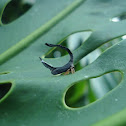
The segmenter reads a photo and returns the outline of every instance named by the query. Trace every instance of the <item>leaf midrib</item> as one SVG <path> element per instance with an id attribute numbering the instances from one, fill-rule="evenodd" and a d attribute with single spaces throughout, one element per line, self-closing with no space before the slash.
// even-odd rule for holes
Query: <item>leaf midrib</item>
<path id="1" fill-rule="evenodd" d="M 0 64 L 2 64 L 11 58 L 19 53 L 31 44 L 37 39 L 49 30 L 64 18 L 75 9 L 83 2 L 86 0 L 77 0 L 75 1 L 70 5 L 67 7 L 62 11 L 54 17 L 49 21 L 43 25 L 27 36 L 20 41 L 19 42 L 8 49 L 0 55 Z"/>

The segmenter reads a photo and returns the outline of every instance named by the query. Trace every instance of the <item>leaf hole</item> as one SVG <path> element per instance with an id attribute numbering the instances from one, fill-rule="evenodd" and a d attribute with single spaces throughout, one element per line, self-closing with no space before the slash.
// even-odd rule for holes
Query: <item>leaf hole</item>
<path id="1" fill-rule="evenodd" d="M 73 84 L 69 89 L 68 88 L 65 94 L 65 103 L 68 107 L 75 108 L 82 107 L 87 105 L 97 100 L 98 99 L 102 98 L 103 96 L 116 87 L 120 82 L 122 78 L 122 77 L 120 73 L 121 72 L 110 72 L 112 73 L 108 73 L 96 78 L 92 78 L 87 80 L 83 80 Z"/>
<path id="2" fill-rule="evenodd" d="M 126 19 L 126 13 L 124 13 L 120 15 L 112 18 L 109 20 L 113 22 L 118 22 Z"/>
<path id="3" fill-rule="evenodd" d="M 11 0 L 7 5 L 4 10 L 2 15 L 2 19 L 1 20 L 3 24 L 8 24 L 15 20 L 21 16 L 25 13 L 32 7 L 35 2 L 35 0 Z"/>
<path id="4" fill-rule="evenodd" d="M 0 100 L 4 98 L 8 93 L 12 86 L 12 83 L 8 82 L 6 83 L 1 83 L 0 86 Z"/>
<path id="5" fill-rule="evenodd" d="M 123 35 L 117 38 L 112 39 L 114 40 L 109 41 L 102 45 L 101 46 L 90 53 L 82 58 L 75 66 L 75 70 L 78 71 L 85 67 L 86 66 L 90 64 L 94 61 L 105 51 L 112 46 L 116 45 L 117 44 L 122 40 L 126 39 L 126 35 Z"/>
<path id="6" fill-rule="evenodd" d="M 60 43 L 58 44 L 62 44 L 60 45 L 67 47 L 72 51 L 73 51 L 80 47 L 90 36 L 92 32 L 90 31 L 85 31 L 81 32 L 78 32 L 74 33 L 69 36 L 64 40 Z M 61 49 L 56 47 L 57 48 L 52 48 L 45 56 L 45 58 L 54 58 L 61 57 L 68 54 L 67 52 Z"/>

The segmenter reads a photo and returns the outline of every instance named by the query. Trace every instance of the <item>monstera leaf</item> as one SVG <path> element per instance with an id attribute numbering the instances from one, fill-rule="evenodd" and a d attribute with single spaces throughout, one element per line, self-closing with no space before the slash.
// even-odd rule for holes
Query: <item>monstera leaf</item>
<path id="1" fill-rule="evenodd" d="M 39 60 L 39 56 L 44 57 L 47 52 L 51 49 L 43 44 L 47 43 L 58 44 L 68 37 L 71 34 L 79 32 L 90 31 L 91 33 L 90 37 L 77 49 L 73 51 L 74 59 L 74 64 L 76 64 L 84 57 L 88 54 L 102 45 L 122 36 L 126 34 L 126 28 L 125 14 L 126 0 L 67 0 L 69 1 L 61 0 L 37 0 L 29 10 L 17 19 L 7 24 L 2 24 L 2 14 L 6 5 L 11 1 L 7 0 L 1 0 L 0 3 L 1 20 L 0 35 L 0 87 L 0 125 L 3 126 L 72 126 L 86 126 L 93 125 L 97 126 L 106 125 L 108 126 L 125 125 L 126 123 L 125 119 L 126 115 L 126 102 L 125 98 L 126 86 L 126 40 L 122 40 L 113 46 L 107 49 L 92 63 L 73 74 L 57 76 L 52 75 L 49 70 L 44 67 Z M 103 97 L 100 99 L 84 107 L 74 108 L 68 106 L 65 102 L 65 96 L 68 89 L 77 82 L 83 80 L 87 80 L 91 78 L 95 78 L 107 73 L 114 72 L 112 71 L 117 71 L 121 73 L 122 79 L 119 85 Z M 68 62 L 69 56 L 67 55 L 59 58 L 50 58 L 52 59 L 45 58 L 45 60 L 55 66 L 61 66 Z M 118 19 L 118 22 L 113 22 L 113 18 Z"/>

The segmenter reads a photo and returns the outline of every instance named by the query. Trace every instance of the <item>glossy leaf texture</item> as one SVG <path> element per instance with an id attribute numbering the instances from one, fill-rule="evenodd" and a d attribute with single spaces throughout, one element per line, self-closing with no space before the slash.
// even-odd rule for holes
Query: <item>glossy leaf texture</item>
<path id="1" fill-rule="evenodd" d="M 47 43 L 58 44 L 68 37 L 71 34 L 82 31 L 92 31 L 92 33 L 88 39 L 77 49 L 73 51 L 74 59 L 75 64 L 88 54 L 102 45 L 126 34 L 126 21 L 124 17 L 117 22 L 113 22 L 113 17 L 119 17 L 126 12 L 125 8 L 126 6 L 126 0 L 60 0 L 60 2 L 57 0 L 37 0 L 29 10 L 17 19 L 8 24 L 2 24 L 2 14 L 9 0 L 0 0 L 0 18 L 1 19 L 0 34 L 0 84 L 7 86 L 11 84 L 9 91 L 0 101 L 0 122 L 1 126 L 15 126 L 19 125 L 24 126 L 64 126 L 80 126 L 84 125 L 88 126 L 93 125 L 116 125 L 125 124 L 126 102 L 125 98 L 126 86 L 126 40 L 122 40 L 113 46 L 107 49 L 93 62 L 87 66 L 73 74 L 61 76 L 53 76 L 48 69 L 43 66 L 39 60 L 39 56 L 44 56 L 50 49 L 43 44 Z M 65 103 L 65 96 L 66 92 L 70 86 L 79 81 L 97 77 L 113 71 L 118 71 L 122 74 L 122 79 L 119 85 L 102 98 L 86 106 L 78 108 L 70 108 Z M 55 66 L 62 66 L 69 60 L 69 55 L 58 58 L 45 58 L 45 60 Z M 121 119 L 116 117 L 122 117 Z M 116 119 L 116 121 L 112 120 Z"/>

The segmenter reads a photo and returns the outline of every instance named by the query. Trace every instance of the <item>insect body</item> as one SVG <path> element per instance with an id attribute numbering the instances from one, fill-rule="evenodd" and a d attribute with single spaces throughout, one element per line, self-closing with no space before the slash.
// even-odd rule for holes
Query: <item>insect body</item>
<path id="1" fill-rule="evenodd" d="M 59 45 L 55 45 L 46 43 L 44 44 L 50 47 L 59 47 L 66 50 L 69 54 L 70 55 L 70 59 L 68 63 L 61 67 L 54 67 L 45 62 L 44 60 L 39 57 L 44 66 L 48 68 L 49 70 L 50 68 L 51 73 L 54 75 L 60 74 L 65 72 L 65 74 L 69 74 L 70 72 L 73 73 L 75 72 L 73 62 L 73 55 L 71 51 L 67 48 L 63 46 Z"/>

